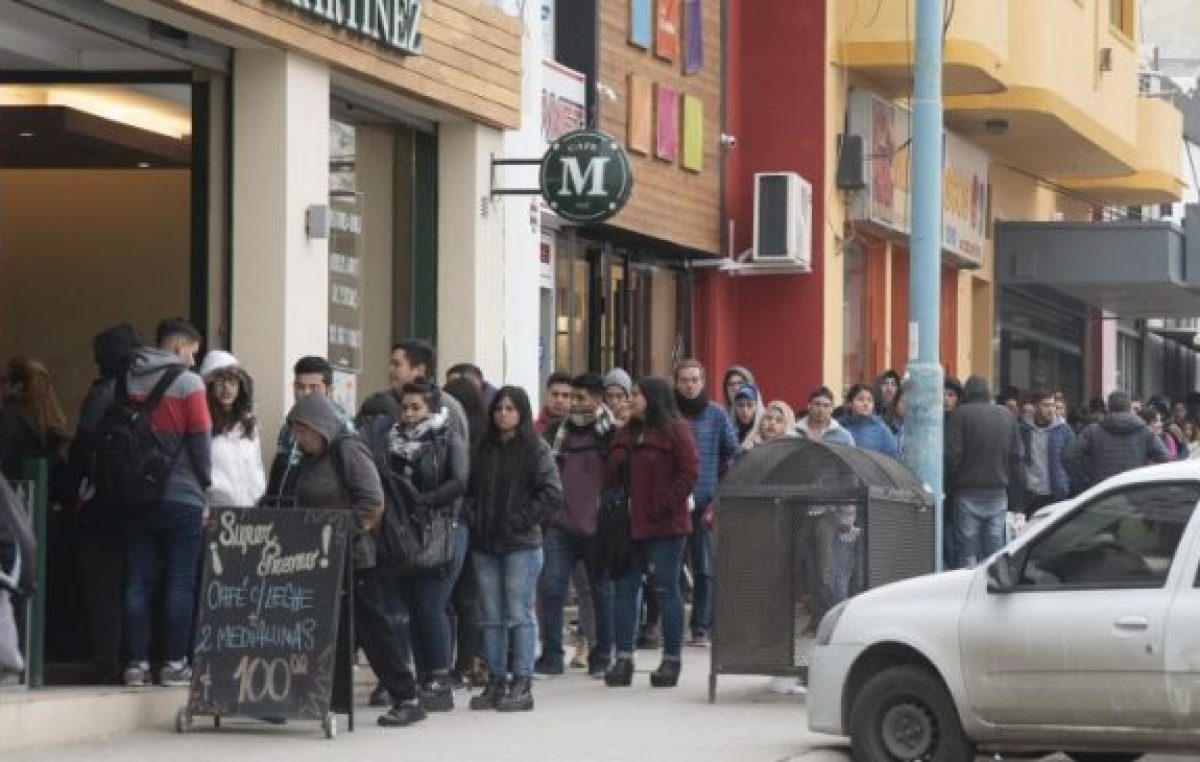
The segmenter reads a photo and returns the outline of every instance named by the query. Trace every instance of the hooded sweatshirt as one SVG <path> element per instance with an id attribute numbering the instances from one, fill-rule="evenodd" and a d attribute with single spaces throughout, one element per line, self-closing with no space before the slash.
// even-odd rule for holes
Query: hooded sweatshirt
<path id="1" fill-rule="evenodd" d="M 1100 423 L 1093 424 L 1084 429 L 1068 451 L 1067 460 L 1073 477 L 1081 480 L 1081 487 L 1089 487 L 1119 473 L 1154 463 L 1163 463 L 1169 460 L 1167 450 L 1159 438 L 1155 435 L 1142 418 L 1131 412 L 1109 413 Z"/>
<path id="2" fill-rule="evenodd" d="M 1048 496 L 1058 500 L 1066 499 L 1070 494 L 1070 482 L 1063 455 L 1067 447 L 1074 439 L 1074 434 L 1064 420 L 1057 417 L 1046 427 L 1038 426 L 1032 414 L 1026 414 L 1021 420 L 1021 432 L 1024 449 L 1026 472 L 1026 487 L 1032 495 L 1044 497 Z"/>
<path id="3" fill-rule="evenodd" d="M 853 435 L 835 419 L 831 419 L 829 424 L 823 433 L 819 441 L 825 444 L 838 444 L 852 447 L 856 445 Z M 808 422 L 810 416 L 806 415 L 801 418 L 796 427 L 798 434 L 802 437 L 811 439 Z"/>
<path id="4" fill-rule="evenodd" d="M 172 458 L 172 469 L 166 485 L 162 500 L 190 505 L 200 509 L 205 505 L 205 492 L 211 482 L 212 459 L 212 425 L 204 382 L 199 375 L 185 369 L 171 384 L 151 414 L 151 426 L 161 450 Z M 147 347 L 139 350 L 125 380 L 130 398 L 135 403 L 146 399 L 167 369 L 174 367 L 185 367 L 183 360 L 173 353 Z"/>
<path id="5" fill-rule="evenodd" d="M 303 423 L 318 433 L 326 443 L 319 455 L 304 454 L 294 473 L 292 484 L 285 488 L 300 507 L 354 510 L 359 530 L 355 536 L 353 550 L 355 568 L 360 569 L 373 567 L 375 563 L 375 543 L 361 528 L 383 512 L 384 496 L 379 475 L 368 448 L 357 435 L 347 434 L 342 421 L 330 400 L 322 394 L 311 394 L 298 401 L 287 416 L 288 423 Z"/>

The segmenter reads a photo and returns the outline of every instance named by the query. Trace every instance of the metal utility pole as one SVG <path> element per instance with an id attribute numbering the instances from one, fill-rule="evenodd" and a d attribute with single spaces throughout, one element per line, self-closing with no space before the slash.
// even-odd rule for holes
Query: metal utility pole
<path id="1" fill-rule="evenodd" d="M 943 0 L 917 0 L 916 7 L 911 182 L 910 322 L 909 327 L 910 349 L 908 403 L 904 460 L 922 480 L 933 496 L 935 507 L 935 569 L 942 570 L 943 526 L 943 371 L 939 356 L 940 281 L 943 201 L 942 196 L 943 129 L 942 82 Z"/>

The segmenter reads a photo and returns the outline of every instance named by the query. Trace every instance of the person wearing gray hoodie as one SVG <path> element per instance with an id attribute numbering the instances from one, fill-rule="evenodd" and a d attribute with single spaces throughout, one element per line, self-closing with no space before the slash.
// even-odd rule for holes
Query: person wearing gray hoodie
<path id="1" fill-rule="evenodd" d="M 147 411 L 155 445 L 169 464 L 165 484 L 157 500 L 125 506 L 126 532 L 126 571 L 122 607 L 122 625 L 127 659 L 123 679 L 127 686 L 140 686 L 150 683 L 149 651 L 151 608 L 156 588 L 164 588 L 165 628 L 164 654 L 166 659 L 159 676 L 164 685 L 190 684 L 189 656 L 197 572 L 203 541 L 203 516 L 207 489 L 211 481 L 211 421 L 203 379 L 190 370 L 202 338 L 198 330 L 182 317 L 163 320 L 157 328 L 157 348 L 138 349 L 129 372 L 117 378 L 115 400 L 143 403 L 161 381 L 170 383 L 153 409 Z"/>
<path id="2" fill-rule="evenodd" d="M 386 727 L 407 726 L 426 718 L 426 712 L 421 703 L 414 673 L 404 657 L 396 621 L 389 613 L 382 579 L 376 568 L 375 542 L 371 536 L 382 519 L 385 501 L 381 480 L 370 450 L 358 435 L 348 433 L 332 402 L 322 394 L 311 394 L 297 401 L 286 419 L 303 457 L 288 488 L 298 506 L 344 509 L 354 511 L 356 530 L 353 543 L 355 636 L 367 656 L 370 665 L 395 703 L 377 722 Z"/>

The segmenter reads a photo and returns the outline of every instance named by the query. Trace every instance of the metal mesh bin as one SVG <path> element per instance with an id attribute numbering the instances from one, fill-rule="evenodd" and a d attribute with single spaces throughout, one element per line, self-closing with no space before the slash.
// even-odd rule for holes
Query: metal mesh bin
<path id="1" fill-rule="evenodd" d="M 762 445 L 743 456 L 727 474 L 717 493 L 714 622 L 709 700 L 715 702 L 718 674 L 804 675 L 820 617 L 840 601 L 866 589 L 934 571 L 934 519 L 931 500 L 916 475 L 898 461 L 870 451 L 800 439 L 782 439 Z"/>

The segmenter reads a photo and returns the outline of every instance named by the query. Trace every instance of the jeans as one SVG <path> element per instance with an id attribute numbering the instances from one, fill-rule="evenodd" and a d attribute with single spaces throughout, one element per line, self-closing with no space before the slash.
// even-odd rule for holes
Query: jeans
<path id="1" fill-rule="evenodd" d="M 477 622 L 476 605 L 477 593 L 475 575 L 472 559 L 472 553 L 465 554 L 463 567 L 452 594 L 452 614 L 456 645 L 454 667 L 456 671 L 464 674 L 472 668 L 474 659 L 481 654 L 481 640 Z"/>
<path id="2" fill-rule="evenodd" d="M 455 526 L 453 556 L 450 568 L 441 576 L 400 576 L 397 586 L 401 601 L 408 614 L 409 638 L 401 638 L 402 651 L 412 650 L 419 673 L 445 673 L 450 669 L 453 650 L 453 640 L 449 608 L 451 597 L 467 552 L 468 530 L 465 524 L 460 523 Z"/>
<path id="3" fill-rule="evenodd" d="M 970 568 L 1000 550 L 1005 544 L 1007 489 L 1001 488 L 961 488 L 956 493 L 954 510 L 956 563 L 957 568 Z"/>
<path id="4" fill-rule="evenodd" d="M 174 502 L 164 502 L 155 506 L 132 523 L 126 547 L 126 576 L 123 600 L 123 629 L 127 664 L 139 664 L 148 661 L 151 603 L 160 582 L 164 588 L 166 641 L 163 655 L 169 661 L 177 662 L 189 658 L 198 566 L 203 543 L 202 510 L 200 506 Z"/>
<path id="5" fill-rule="evenodd" d="M 478 590 L 477 606 L 478 624 L 482 637 L 484 654 L 490 674 L 494 679 L 507 674 L 510 636 L 513 648 L 513 677 L 518 678 L 532 677 L 538 638 L 538 628 L 534 613 L 534 597 L 543 562 L 543 548 L 535 548 L 498 553 L 474 552 L 472 556 Z"/>
<path id="6" fill-rule="evenodd" d="M 373 568 L 355 572 L 354 616 L 356 641 L 363 650 L 373 671 L 388 691 L 393 701 L 400 702 L 417 698 L 415 677 L 401 646 L 400 632 L 394 611 L 385 600 L 385 581 Z"/>
<path id="7" fill-rule="evenodd" d="M 595 561 L 596 542 L 594 537 L 576 537 L 556 527 L 550 527 L 546 533 L 544 547 L 545 563 L 538 585 L 538 618 L 543 639 L 543 657 L 561 664 L 564 658 L 563 637 L 563 608 L 568 581 L 577 562 L 582 561 L 587 571 L 587 582 L 595 612 L 594 620 L 596 632 L 587 634 L 596 642 L 595 651 L 602 656 L 610 655 L 612 647 L 611 609 L 612 605 L 611 585 L 607 585 L 600 577 Z M 585 605 L 581 594 L 580 609 Z"/>
<path id="8" fill-rule="evenodd" d="M 614 631 L 618 656 L 631 656 L 634 652 L 640 608 L 640 593 L 643 572 L 649 576 L 662 608 L 664 657 L 677 659 L 681 656 L 683 635 L 683 602 L 680 586 L 680 576 L 687 536 L 681 535 L 633 542 L 637 563 L 615 581 L 614 614 Z"/>
<path id="9" fill-rule="evenodd" d="M 714 564 L 711 531 L 704 523 L 702 517 L 707 505 L 696 508 L 692 515 L 693 529 L 688 539 L 688 552 L 694 579 L 693 602 L 690 623 L 690 628 L 693 635 L 706 635 L 711 632 L 712 624 L 713 589 L 713 568 Z"/>

